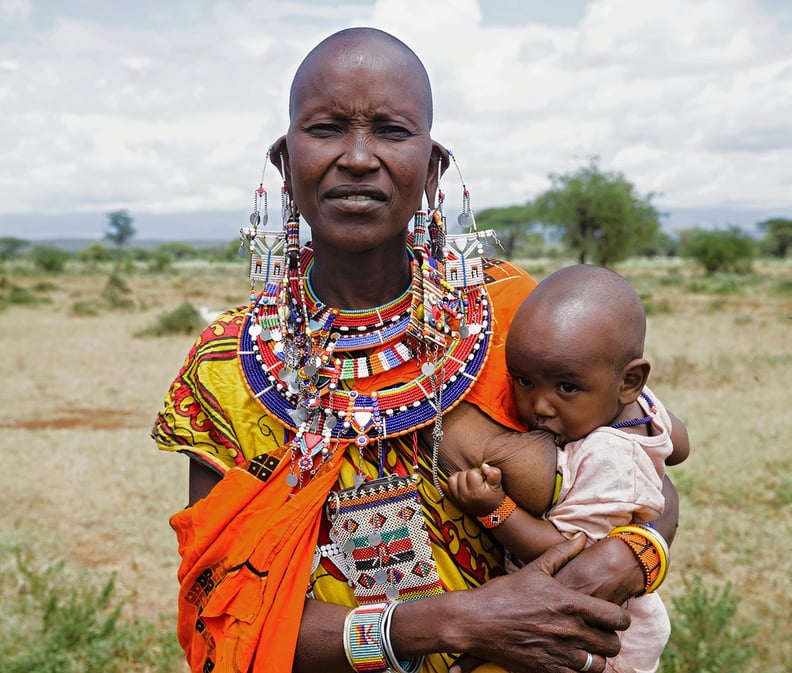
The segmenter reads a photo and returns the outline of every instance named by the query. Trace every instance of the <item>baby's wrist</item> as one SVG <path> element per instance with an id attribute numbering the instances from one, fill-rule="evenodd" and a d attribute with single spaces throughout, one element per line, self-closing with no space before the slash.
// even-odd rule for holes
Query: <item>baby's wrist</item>
<path id="1" fill-rule="evenodd" d="M 499 505 L 487 514 L 476 518 L 487 528 L 490 529 L 495 528 L 503 524 L 516 509 L 516 504 L 509 496 L 505 494 Z"/>

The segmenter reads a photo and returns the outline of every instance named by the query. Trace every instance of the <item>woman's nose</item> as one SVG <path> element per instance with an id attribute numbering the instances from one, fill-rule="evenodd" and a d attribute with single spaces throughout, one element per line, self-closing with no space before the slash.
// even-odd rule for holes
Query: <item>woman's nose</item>
<path id="1" fill-rule="evenodd" d="M 353 173 L 364 173 L 376 170 L 379 166 L 379 161 L 371 146 L 370 140 L 363 132 L 351 132 L 348 137 L 345 150 L 337 162 L 339 166 L 345 168 Z"/>

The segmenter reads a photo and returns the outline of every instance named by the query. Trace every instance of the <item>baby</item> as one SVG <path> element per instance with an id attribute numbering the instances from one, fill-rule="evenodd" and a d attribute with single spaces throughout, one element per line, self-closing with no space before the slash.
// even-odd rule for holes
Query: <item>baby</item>
<path id="1" fill-rule="evenodd" d="M 530 429 L 551 432 L 556 438 L 556 493 L 543 519 L 538 519 L 514 504 L 502 487 L 504 481 L 516 489 L 528 469 L 536 470 L 535 458 L 502 462 L 502 470 L 491 465 L 486 455 L 480 467 L 451 474 L 447 493 L 466 512 L 480 518 L 512 555 L 527 563 L 550 547 L 582 530 L 592 544 L 618 526 L 651 522 L 664 511 L 662 484 L 666 464 L 676 464 L 686 459 L 689 450 L 685 426 L 668 412 L 646 385 L 651 366 L 643 356 L 646 321 L 641 298 L 626 280 L 614 272 L 599 266 L 578 265 L 560 269 L 541 282 L 519 307 L 506 338 L 506 358 L 520 415 Z M 657 593 L 648 593 L 630 601 L 631 627 L 620 635 L 623 646 L 619 657 L 608 661 L 607 671 L 655 672 L 670 632 L 669 618 Z"/>

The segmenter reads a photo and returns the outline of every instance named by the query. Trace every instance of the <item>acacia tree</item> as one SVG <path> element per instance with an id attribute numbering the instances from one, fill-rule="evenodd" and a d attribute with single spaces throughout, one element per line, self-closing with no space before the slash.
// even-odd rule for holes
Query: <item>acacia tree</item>
<path id="1" fill-rule="evenodd" d="M 537 220 L 534 207 L 531 203 L 521 206 L 512 206 L 504 208 L 492 208 L 483 210 L 476 213 L 477 227 L 481 230 L 492 228 L 499 234 L 499 240 L 504 251 L 504 258 L 512 259 L 518 242 L 526 236 L 527 232 Z"/>
<path id="2" fill-rule="evenodd" d="M 758 223 L 758 227 L 765 232 L 765 236 L 762 242 L 763 249 L 769 254 L 775 257 L 785 258 L 790 248 L 792 248 L 792 220 L 784 218 L 772 218 L 765 221 Z"/>
<path id="3" fill-rule="evenodd" d="M 107 213 L 108 223 L 108 228 L 104 237 L 120 249 L 124 248 L 129 241 L 136 233 L 133 224 L 133 219 L 126 210 L 120 210 Z"/>
<path id="4" fill-rule="evenodd" d="M 606 266 L 629 256 L 644 242 L 654 240 L 660 230 L 659 213 L 652 203 L 653 194 L 641 196 L 621 172 L 605 172 L 600 169 L 597 158 L 592 158 L 587 165 L 569 174 L 551 174 L 552 187 L 537 197 L 535 202 L 538 216 L 542 222 L 561 229 L 562 240 L 577 257 L 581 264 L 588 260 Z"/>

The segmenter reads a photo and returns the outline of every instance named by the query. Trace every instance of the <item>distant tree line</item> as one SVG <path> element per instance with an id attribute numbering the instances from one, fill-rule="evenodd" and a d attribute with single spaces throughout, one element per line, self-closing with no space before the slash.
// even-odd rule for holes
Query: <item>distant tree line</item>
<path id="1" fill-rule="evenodd" d="M 37 243 L 16 237 L 0 237 L 0 264 L 16 259 L 28 258 L 35 268 L 46 273 L 55 274 L 63 272 L 68 262 L 73 259 L 89 268 L 111 265 L 115 274 L 123 273 L 141 264 L 148 270 L 154 272 L 163 272 L 168 270 L 174 262 L 193 259 L 204 259 L 212 261 L 230 261 L 238 258 L 239 239 L 215 246 L 199 248 L 185 242 L 164 242 L 152 248 L 131 246 L 136 232 L 133 219 L 125 209 L 107 213 L 107 226 L 103 240 L 94 242 L 74 253 L 52 244 Z"/>
<path id="2" fill-rule="evenodd" d="M 511 258 L 519 255 L 540 256 L 553 250 L 551 243 L 557 241 L 556 249 L 562 254 L 573 254 L 581 264 L 588 262 L 608 266 L 632 256 L 681 256 L 693 259 L 709 273 L 717 271 L 747 272 L 758 253 L 784 259 L 792 246 L 792 219 L 774 218 L 758 224 L 765 237 L 758 241 L 735 226 L 718 229 L 694 228 L 682 231 L 674 238 L 661 230 L 660 221 L 662 215 L 654 204 L 655 194 L 641 194 L 622 173 L 602 171 L 597 159 L 592 157 L 586 165 L 571 173 L 550 175 L 551 187 L 523 205 L 482 210 L 476 214 L 477 228 L 498 231 L 504 257 Z"/>
<path id="3" fill-rule="evenodd" d="M 792 248 L 792 219 L 777 217 L 756 224 L 763 237 L 757 240 L 736 226 L 714 229 L 698 227 L 680 231 L 673 237 L 660 229 L 661 214 L 654 203 L 655 194 L 641 194 L 623 173 L 603 171 L 597 159 L 593 158 L 578 170 L 563 174 L 550 174 L 551 187 L 526 204 L 482 210 L 476 214 L 477 228 L 497 231 L 505 258 L 574 255 L 579 262 L 609 266 L 632 256 L 680 256 L 692 259 L 708 273 L 719 271 L 748 272 L 758 254 L 785 259 Z M 114 275 L 142 264 L 151 272 L 165 272 L 176 262 L 193 259 L 228 261 L 237 260 L 238 240 L 209 248 L 197 248 L 187 242 L 167 242 L 150 249 L 130 245 L 136 233 L 132 217 L 125 209 L 108 213 L 104 241 L 97 241 L 74 254 L 49 244 L 35 244 L 17 237 L 0 237 L 0 263 L 26 256 L 37 269 L 49 273 L 60 273 L 71 258 L 89 267 L 112 264 Z"/>

